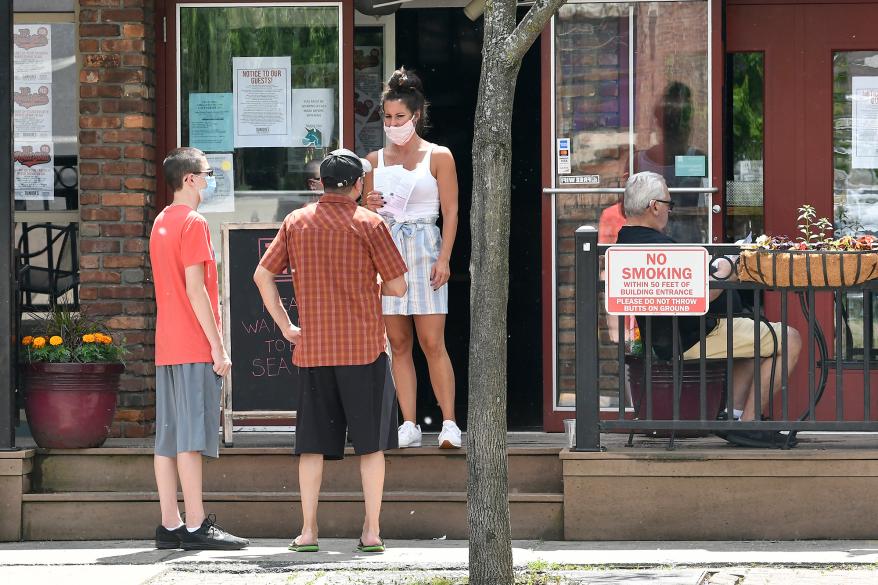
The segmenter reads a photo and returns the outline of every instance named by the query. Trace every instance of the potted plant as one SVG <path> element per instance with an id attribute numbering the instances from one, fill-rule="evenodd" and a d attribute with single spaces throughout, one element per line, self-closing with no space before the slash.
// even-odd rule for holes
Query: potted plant
<path id="1" fill-rule="evenodd" d="M 98 447 L 106 440 L 114 417 L 120 376 L 124 369 L 123 358 L 127 351 L 112 337 L 105 333 L 106 328 L 80 312 L 72 312 L 56 305 L 46 314 L 33 316 L 38 325 L 33 329 L 35 334 L 22 337 L 21 366 L 23 382 L 25 411 L 30 428 L 37 445 L 44 448 L 81 448 Z"/>
<path id="2" fill-rule="evenodd" d="M 856 285 L 878 277 L 878 254 L 874 250 L 876 237 L 869 235 L 860 236 L 846 235 L 836 239 L 832 237 L 833 227 L 827 218 L 817 218 L 815 209 L 808 204 L 799 208 L 798 227 L 801 235 L 794 241 L 784 236 L 761 235 L 748 249 L 742 249 L 740 257 L 739 279 L 756 282 L 772 287 L 840 287 Z"/>

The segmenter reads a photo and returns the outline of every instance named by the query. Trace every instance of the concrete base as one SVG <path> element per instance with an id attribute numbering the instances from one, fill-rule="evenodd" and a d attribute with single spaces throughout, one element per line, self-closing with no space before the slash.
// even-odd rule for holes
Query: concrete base
<path id="1" fill-rule="evenodd" d="M 718 540 L 769 539 L 774 540 L 875 538 L 878 511 L 878 450 L 832 451 L 728 450 L 662 452 L 650 451 L 575 453 L 566 450 L 561 453 L 564 489 L 564 539 L 569 540 Z"/>
<path id="2" fill-rule="evenodd" d="M 15 451 L 0 451 L 0 541 L 5 542 L 22 540 L 22 494 L 29 492 L 31 487 L 30 477 L 33 467 L 34 449 Z"/>

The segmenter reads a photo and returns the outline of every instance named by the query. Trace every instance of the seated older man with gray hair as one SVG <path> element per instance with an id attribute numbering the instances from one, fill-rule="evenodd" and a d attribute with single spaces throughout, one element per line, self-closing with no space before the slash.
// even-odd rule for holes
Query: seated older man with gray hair
<path id="1" fill-rule="evenodd" d="M 726 294 L 733 295 L 733 312 L 740 312 L 742 305 L 737 291 L 714 289 L 710 295 L 711 302 L 706 318 L 706 358 L 724 358 L 728 356 L 727 335 L 731 327 L 733 340 L 732 355 L 736 358 L 733 372 L 734 382 L 733 393 L 734 419 L 753 420 L 755 416 L 755 369 L 756 341 L 754 337 L 754 320 L 746 318 L 725 319 Z M 653 172 L 641 172 L 631 176 L 627 182 L 624 195 L 624 209 L 627 221 L 618 234 L 617 244 L 672 244 L 677 242 L 664 233 L 669 216 L 675 205 L 663 176 Z M 659 359 L 668 360 L 673 357 L 673 326 L 671 317 L 652 317 L 652 336 L 653 348 Z M 700 326 L 698 317 L 679 317 L 678 324 L 680 347 L 684 348 L 683 359 L 697 359 L 700 355 Z M 721 435 L 734 444 L 751 447 L 780 446 L 787 438 L 778 432 L 735 431 Z M 776 346 L 774 339 L 781 339 L 782 327 L 780 323 L 762 323 L 760 325 L 759 354 L 762 359 L 781 354 L 782 348 Z M 787 326 L 787 342 L 786 349 L 789 373 L 793 371 L 798 359 L 802 344 L 799 333 L 793 328 Z M 766 358 L 761 364 L 759 373 L 762 388 L 769 388 L 772 375 L 772 360 Z M 779 391 L 781 383 L 781 360 L 775 360 L 774 391 Z M 644 330 L 646 315 L 637 315 L 638 326 Z M 717 270 L 716 277 L 736 279 L 734 271 L 729 274 L 721 274 Z M 772 393 L 762 391 L 764 410 Z"/>

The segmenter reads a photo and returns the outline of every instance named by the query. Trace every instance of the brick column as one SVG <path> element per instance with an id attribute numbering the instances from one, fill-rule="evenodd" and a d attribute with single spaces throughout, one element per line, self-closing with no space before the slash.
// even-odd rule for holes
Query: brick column
<path id="1" fill-rule="evenodd" d="M 122 381 L 112 435 L 132 437 L 148 436 L 154 433 L 155 405 L 153 351 L 155 308 L 148 257 L 148 236 L 154 212 L 156 190 L 155 169 L 155 69 L 154 0 L 80 0 L 79 45 L 82 58 L 80 77 L 80 123 L 81 297 L 83 306 L 88 313 L 106 321 L 112 335 L 123 338 L 130 352 Z"/>

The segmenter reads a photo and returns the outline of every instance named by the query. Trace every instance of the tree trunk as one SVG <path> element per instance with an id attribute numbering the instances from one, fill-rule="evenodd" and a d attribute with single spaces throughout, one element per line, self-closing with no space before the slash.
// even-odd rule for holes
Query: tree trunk
<path id="1" fill-rule="evenodd" d="M 509 518 L 506 434 L 507 374 L 507 318 L 510 211 L 511 129 L 513 98 L 518 69 L 489 63 L 487 53 L 483 65 L 478 104 L 476 109 L 473 147 L 472 244 L 470 271 L 472 275 L 468 437 L 468 506 L 470 530 L 470 584 L 475 585 L 500 585 L 513 583 L 510 522 Z"/>
<path id="2" fill-rule="evenodd" d="M 472 149 L 473 181 L 471 216 L 472 243 L 470 268 L 471 282 L 471 317 L 467 451 L 468 473 L 469 572 L 471 585 L 514 585 L 508 495 L 507 426 L 507 319 L 511 181 L 511 128 L 515 87 L 522 58 L 552 15 L 566 0 L 537 0 L 520 23 L 516 26 L 516 0 L 488 0 L 484 17 L 483 57 Z"/>

